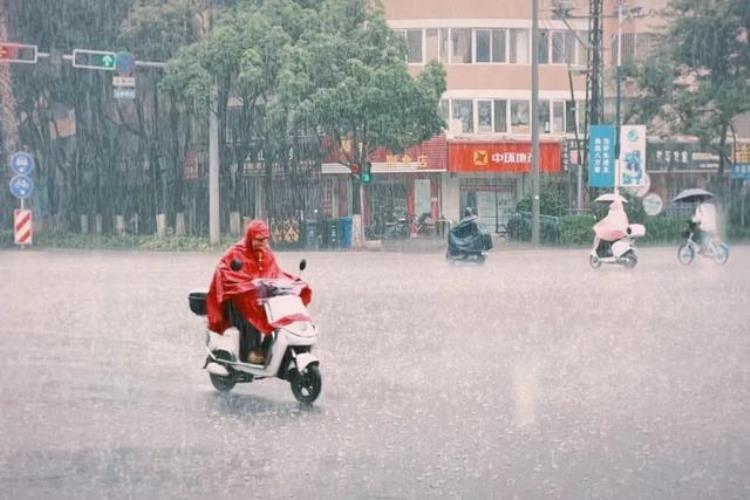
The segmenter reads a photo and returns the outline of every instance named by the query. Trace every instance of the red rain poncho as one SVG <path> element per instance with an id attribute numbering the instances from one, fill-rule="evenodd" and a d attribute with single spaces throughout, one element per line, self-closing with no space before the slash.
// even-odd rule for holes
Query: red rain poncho
<path id="1" fill-rule="evenodd" d="M 258 278 L 285 279 L 294 280 L 295 277 L 281 270 L 278 266 L 274 255 L 268 247 L 261 251 L 252 251 L 252 240 L 257 237 L 269 237 L 268 227 L 263 220 L 253 220 L 248 226 L 245 239 L 236 243 L 223 255 L 218 264 L 211 283 L 207 299 L 208 324 L 210 330 L 221 334 L 231 325 L 224 313 L 224 302 L 231 299 L 239 312 L 263 334 L 269 333 L 274 329 L 268 322 L 262 305 L 258 304 L 256 289 L 251 281 Z M 312 294 L 310 287 L 306 286 L 300 295 L 305 305 L 310 302 Z M 231 264 L 235 259 L 243 264 L 238 271 L 232 270 Z"/>

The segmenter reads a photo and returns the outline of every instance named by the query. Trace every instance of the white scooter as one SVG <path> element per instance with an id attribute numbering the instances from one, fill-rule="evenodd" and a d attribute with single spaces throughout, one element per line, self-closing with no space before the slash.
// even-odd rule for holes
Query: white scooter
<path id="1" fill-rule="evenodd" d="M 599 241 L 597 246 L 592 248 L 589 258 L 590 265 L 595 269 L 599 268 L 603 263 L 624 265 L 626 269 L 631 269 L 635 267 L 638 261 L 635 249 L 635 244 L 634 239 L 644 236 L 646 231 L 644 226 L 640 224 L 632 224 L 627 227 L 626 235 L 608 245 Z"/>
<path id="2" fill-rule="evenodd" d="M 239 354 L 240 331 L 232 326 L 221 335 L 207 329 L 206 340 L 207 358 L 204 366 L 214 387 L 219 391 L 226 392 L 231 390 L 236 383 L 246 383 L 265 378 L 275 377 L 289 381 L 295 398 L 301 403 L 310 404 L 320 395 L 322 382 L 318 358 L 310 352 L 317 341 L 318 329 L 309 319 L 309 313 L 298 294 L 301 289 L 301 281 L 258 279 L 253 282 L 264 290 L 262 302 L 269 323 L 275 328 L 272 334 L 272 343 L 267 352 L 264 365 L 241 362 Z M 206 291 L 189 293 L 189 302 L 192 312 L 200 316 L 206 316 Z M 306 263 L 304 259 L 300 262 L 300 271 L 304 270 Z"/>

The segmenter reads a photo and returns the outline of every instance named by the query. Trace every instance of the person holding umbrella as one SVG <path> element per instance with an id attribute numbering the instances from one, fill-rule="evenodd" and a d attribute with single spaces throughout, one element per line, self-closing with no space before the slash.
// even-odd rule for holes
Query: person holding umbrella
<path id="1" fill-rule="evenodd" d="M 700 189 L 688 189 L 683 191 L 674 198 L 672 202 L 697 202 L 694 213 L 690 220 L 690 228 L 699 244 L 698 253 L 704 253 L 708 243 L 717 236 L 717 226 L 716 207 L 711 201 L 714 197 L 713 193 Z"/>

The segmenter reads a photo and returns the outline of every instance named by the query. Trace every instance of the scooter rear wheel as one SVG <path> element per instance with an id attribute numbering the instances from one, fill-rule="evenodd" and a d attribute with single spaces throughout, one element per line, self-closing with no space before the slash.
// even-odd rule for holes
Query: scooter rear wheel
<path id="1" fill-rule="evenodd" d="M 601 261 L 598 257 L 594 255 L 590 255 L 589 258 L 589 263 L 592 268 L 597 269 L 601 266 L 602 262 Z"/>
<path id="2" fill-rule="evenodd" d="M 215 389 L 221 392 L 228 392 L 232 390 L 236 383 L 234 379 L 231 376 L 227 377 L 210 373 L 209 376 L 211 382 Z M 215 353 L 216 359 L 229 359 L 230 357 L 224 351 L 220 351 Z M 207 362 L 211 362 L 213 361 L 209 355 Z"/>
<path id="3" fill-rule="evenodd" d="M 322 377 L 318 366 L 308 366 L 304 373 L 295 372 L 290 381 L 291 389 L 295 398 L 301 403 L 306 404 L 311 404 L 316 400 L 320 393 L 322 388 Z"/>

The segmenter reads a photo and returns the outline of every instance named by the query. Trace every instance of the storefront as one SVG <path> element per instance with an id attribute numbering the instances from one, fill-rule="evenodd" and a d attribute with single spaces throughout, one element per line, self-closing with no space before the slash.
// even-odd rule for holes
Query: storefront
<path id="1" fill-rule="evenodd" d="M 472 207 L 482 221 L 494 232 L 503 232 L 509 218 L 515 210 L 516 204 L 530 188 L 528 176 L 531 170 L 531 144 L 527 142 L 511 142 L 455 141 L 448 144 L 448 170 L 451 174 L 444 179 L 442 189 L 446 216 L 453 219 L 459 219 L 466 206 Z M 556 174 L 561 172 L 561 144 L 557 142 L 541 142 L 540 147 L 540 172 L 547 174 Z"/>
<path id="2" fill-rule="evenodd" d="M 439 136 L 406 150 L 401 154 L 395 154 L 380 148 L 368 156 L 371 163 L 371 183 L 361 186 L 362 217 L 366 236 L 371 239 L 385 238 L 385 224 L 404 218 L 409 222 L 404 236 L 415 236 L 422 230 L 419 222 L 428 216 L 433 220 L 439 220 L 441 213 L 441 178 L 447 171 L 447 147 L 445 137 Z M 323 179 L 323 200 L 324 212 L 339 217 L 351 214 L 352 186 L 350 169 L 338 163 L 324 163 L 322 167 Z"/>

